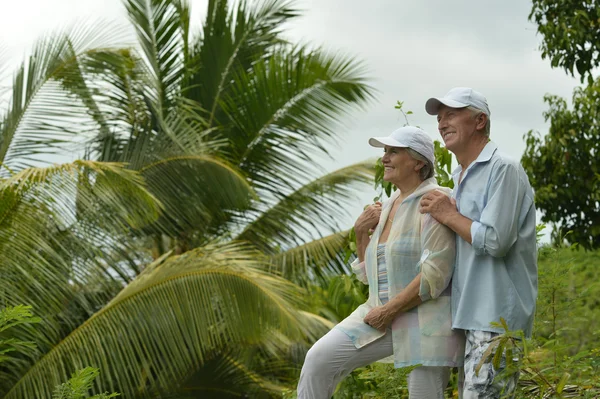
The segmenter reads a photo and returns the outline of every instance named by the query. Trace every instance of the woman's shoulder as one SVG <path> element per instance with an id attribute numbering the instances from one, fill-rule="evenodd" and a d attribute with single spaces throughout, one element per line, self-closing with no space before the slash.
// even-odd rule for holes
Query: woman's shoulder
<path id="1" fill-rule="evenodd" d="M 452 194 L 452 189 L 438 185 L 434 178 L 431 178 L 431 179 L 427 185 L 423 187 L 423 188 L 419 194 L 419 196 L 421 196 L 425 195 L 430 192 L 435 191 L 439 191 L 447 195 L 447 196 L 451 196 Z"/>

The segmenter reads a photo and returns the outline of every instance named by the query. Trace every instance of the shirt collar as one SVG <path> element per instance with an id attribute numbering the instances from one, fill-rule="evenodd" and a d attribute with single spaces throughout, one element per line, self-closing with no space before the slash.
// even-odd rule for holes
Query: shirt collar
<path id="1" fill-rule="evenodd" d="M 493 142 L 489 141 L 483 149 L 475 160 L 467 169 L 473 165 L 473 164 L 480 163 L 488 162 L 491 158 L 497 149 L 497 145 Z M 454 177 L 459 174 L 462 170 L 462 166 L 460 164 L 452 171 L 452 176 Z"/>

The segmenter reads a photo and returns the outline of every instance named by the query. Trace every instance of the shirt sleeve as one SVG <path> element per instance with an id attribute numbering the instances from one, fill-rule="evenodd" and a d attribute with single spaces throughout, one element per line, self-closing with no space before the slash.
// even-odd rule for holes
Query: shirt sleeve
<path id="1" fill-rule="evenodd" d="M 520 211 L 524 208 L 529 208 L 534 202 L 528 192 L 528 187 L 521 178 L 518 165 L 504 164 L 495 171 L 489 184 L 489 191 L 487 197 L 487 202 L 481 214 L 479 221 L 473 221 L 471 228 L 472 247 L 477 255 L 490 255 L 496 257 L 504 257 L 517 239 L 520 222 L 520 215 L 527 213 Z"/>
<path id="2" fill-rule="evenodd" d="M 365 263 L 363 260 L 361 263 L 357 257 L 351 264 L 352 272 L 356 275 L 357 279 L 363 283 L 368 285 L 368 279 L 366 273 L 365 267 Z"/>
<path id="3" fill-rule="evenodd" d="M 421 281 L 419 295 L 422 301 L 437 298 L 447 287 L 452 277 L 454 269 L 456 247 L 455 244 L 455 234 L 452 230 L 438 222 L 429 214 L 425 214 L 422 221 L 422 230 L 421 234 L 422 250 L 422 255 L 420 261 Z"/>

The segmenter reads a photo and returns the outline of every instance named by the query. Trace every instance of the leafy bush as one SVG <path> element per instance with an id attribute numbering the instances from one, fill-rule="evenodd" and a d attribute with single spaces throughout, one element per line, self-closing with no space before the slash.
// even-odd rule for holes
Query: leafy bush
<path id="1" fill-rule="evenodd" d="M 92 388 L 93 382 L 99 374 L 99 370 L 91 367 L 87 367 L 74 373 L 69 381 L 56 387 L 53 395 L 53 399 L 81 399 L 85 398 L 94 399 L 107 399 L 119 396 L 119 393 L 105 393 L 89 397 L 88 392 Z M 31 306 L 20 305 L 12 307 L 6 307 L 0 310 L 0 333 L 18 325 L 39 323 L 41 319 L 32 315 Z M 0 339 L 0 363 L 7 360 L 10 352 L 21 353 L 25 353 L 35 349 L 35 344 L 29 341 L 25 341 L 15 338 Z"/>

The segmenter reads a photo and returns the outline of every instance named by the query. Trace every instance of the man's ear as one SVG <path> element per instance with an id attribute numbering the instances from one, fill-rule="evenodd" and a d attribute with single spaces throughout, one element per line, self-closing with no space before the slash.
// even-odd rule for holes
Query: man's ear
<path id="1" fill-rule="evenodd" d="M 488 120 L 488 116 L 484 113 L 481 113 L 477 115 L 476 120 L 476 129 L 478 130 L 482 130 L 484 129 L 486 125 Z"/>

